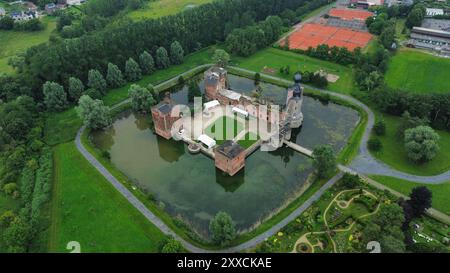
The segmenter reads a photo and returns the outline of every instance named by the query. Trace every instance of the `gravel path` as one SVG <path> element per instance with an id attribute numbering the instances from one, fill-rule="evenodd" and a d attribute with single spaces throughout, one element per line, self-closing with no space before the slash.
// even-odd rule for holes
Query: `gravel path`
<path id="1" fill-rule="evenodd" d="M 154 214 L 121 183 L 91 154 L 84 147 L 81 140 L 85 127 L 81 127 L 77 134 L 75 142 L 78 150 L 107 180 L 123 196 L 151 222 L 161 230 L 164 234 L 173 236 L 175 239 L 179 240 L 188 251 L 196 253 L 217 252 L 221 253 L 232 252 L 240 252 L 250 248 L 254 247 L 268 238 L 273 235 L 301 214 L 323 195 L 323 193 L 337 182 L 342 176 L 343 172 L 359 172 L 365 174 L 375 172 L 374 166 L 381 169 L 380 171 L 376 170 L 376 174 L 388 175 L 413 181 L 418 181 L 426 183 L 441 183 L 450 180 L 450 171 L 438 176 L 422 177 L 410 175 L 393 170 L 386 165 L 373 159 L 367 148 L 367 141 L 374 123 L 374 114 L 365 104 L 349 96 L 309 86 L 308 88 L 340 98 L 350 102 L 362 108 L 368 115 L 368 122 L 362 140 L 358 157 L 354 161 L 349 168 L 344 166 L 338 166 L 341 170 L 338 174 L 333 177 L 323 186 L 302 204 L 285 218 L 266 231 L 239 245 L 219 250 L 209 250 L 193 245 L 178 235 L 173 231 L 159 218 Z M 267 78 L 291 84 L 293 82 L 264 74 L 262 78 Z M 130 102 L 128 98 L 111 108 L 115 108 Z M 155 88 L 161 87 L 171 83 L 172 79 L 155 86 Z M 181 73 L 182 76 L 187 75 L 200 67 Z M 252 71 L 234 67 L 235 69 L 250 73 L 255 73 Z M 206 68 L 211 64 L 206 64 L 201 66 Z M 381 165 L 370 165 L 371 163 Z"/>
<path id="2" fill-rule="evenodd" d="M 190 243 L 178 235 L 173 231 L 159 218 L 154 214 L 139 200 L 100 163 L 95 157 L 86 150 L 81 141 L 81 137 L 85 129 L 84 125 L 77 133 L 76 142 L 76 146 L 79 152 L 88 160 L 90 164 L 100 172 L 114 188 L 151 222 L 161 230 L 164 234 L 173 236 L 176 240 L 180 241 L 189 252 L 198 253 L 210 253 L 214 252 L 221 253 L 231 253 L 240 252 L 250 248 L 254 247 L 276 233 L 282 228 L 292 221 L 312 205 L 315 201 L 319 200 L 323 193 L 337 182 L 342 176 L 344 173 L 340 172 L 332 178 L 300 206 L 285 218 L 268 230 L 239 245 L 219 250 L 209 250 L 198 247 Z"/>

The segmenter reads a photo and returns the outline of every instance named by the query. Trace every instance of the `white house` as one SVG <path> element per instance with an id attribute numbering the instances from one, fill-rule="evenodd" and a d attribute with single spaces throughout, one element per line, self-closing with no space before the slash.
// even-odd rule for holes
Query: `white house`
<path id="1" fill-rule="evenodd" d="M 77 5 L 81 5 L 82 1 L 83 0 L 66 0 L 66 4 L 69 6 Z"/>
<path id="2" fill-rule="evenodd" d="M 444 11 L 443 9 L 431 8 L 426 8 L 426 16 L 428 17 L 432 17 L 438 15 L 444 15 Z"/>

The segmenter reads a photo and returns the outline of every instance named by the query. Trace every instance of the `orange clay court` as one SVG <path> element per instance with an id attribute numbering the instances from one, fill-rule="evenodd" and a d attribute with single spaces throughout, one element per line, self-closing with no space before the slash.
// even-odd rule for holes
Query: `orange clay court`
<path id="1" fill-rule="evenodd" d="M 333 17 L 337 17 L 344 20 L 360 20 L 364 21 L 365 20 L 369 17 L 373 16 L 373 13 L 366 11 L 362 10 L 344 9 L 331 9 L 329 13 L 329 15 Z"/>
<path id="2" fill-rule="evenodd" d="M 340 47 L 344 47 L 351 51 L 358 47 L 363 48 L 367 45 L 372 38 L 371 34 L 367 32 L 353 30 L 348 28 L 337 27 L 311 23 L 307 23 L 295 32 L 289 37 L 289 49 L 298 49 L 305 50 L 310 47 L 315 48 L 322 44 L 326 44 L 331 47 L 335 46 Z"/>

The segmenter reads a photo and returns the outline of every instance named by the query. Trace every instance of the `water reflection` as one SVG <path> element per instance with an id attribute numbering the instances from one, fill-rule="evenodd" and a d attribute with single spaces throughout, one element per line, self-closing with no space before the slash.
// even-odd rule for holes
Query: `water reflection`
<path id="1" fill-rule="evenodd" d="M 220 170 L 216 168 L 216 173 L 215 175 L 216 179 L 216 183 L 220 185 L 227 192 L 231 192 L 231 193 L 235 192 L 238 188 L 244 184 L 245 180 L 245 168 L 241 170 L 232 177 Z"/>
<path id="2" fill-rule="evenodd" d="M 92 137 L 95 143 L 100 149 L 110 151 L 112 163 L 140 187 L 149 192 L 157 199 L 157 203 L 172 215 L 183 219 L 205 237 L 208 233 L 209 220 L 219 211 L 224 211 L 230 214 L 237 225 L 238 230 L 248 229 L 271 214 L 296 195 L 313 170 L 311 160 L 285 147 L 271 153 L 256 151 L 246 159 L 246 168 L 231 178 L 216 169 L 213 160 L 201 154 L 191 155 L 183 143 L 158 137 L 151 131 L 152 125 L 147 115 L 138 115 L 128 112 L 120 116 L 109 130 L 93 133 Z M 358 119 L 357 111 L 331 103 L 325 105 L 313 98 L 305 97 L 304 106 L 304 122 L 303 127 L 292 132 L 292 141 L 311 149 L 318 144 L 331 144 L 336 151 L 343 147 Z M 245 88 L 251 93 L 254 86 L 254 81 L 232 75 L 231 85 L 238 90 Z M 172 95 L 180 104 L 187 101 L 187 85 L 172 89 Z M 281 92 L 286 89 L 275 86 Z"/>

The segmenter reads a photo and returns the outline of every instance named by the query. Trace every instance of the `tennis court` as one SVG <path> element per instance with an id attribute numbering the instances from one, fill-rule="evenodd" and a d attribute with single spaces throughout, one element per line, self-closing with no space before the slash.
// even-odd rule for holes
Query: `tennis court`
<path id="1" fill-rule="evenodd" d="M 340 18 L 344 20 L 360 20 L 364 21 L 365 20 L 369 17 L 373 16 L 374 14 L 368 11 L 353 9 L 331 9 L 329 13 L 330 16 Z"/>
<path id="2" fill-rule="evenodd" d="M 300 49 L 305 50 L 310 47 L 315 48 L 322 44 L 326 44 L 330 46 L 344 47 L 351 51 L 358 47 L 363 48 L 367 45 L 372 38 L 371 34 L 367 32 L 353 30 L 348 28 L 343 28 L 313 23 L 309 23 L 304 25 L 295 32 L 289 36 L 289 49 Z"/>

